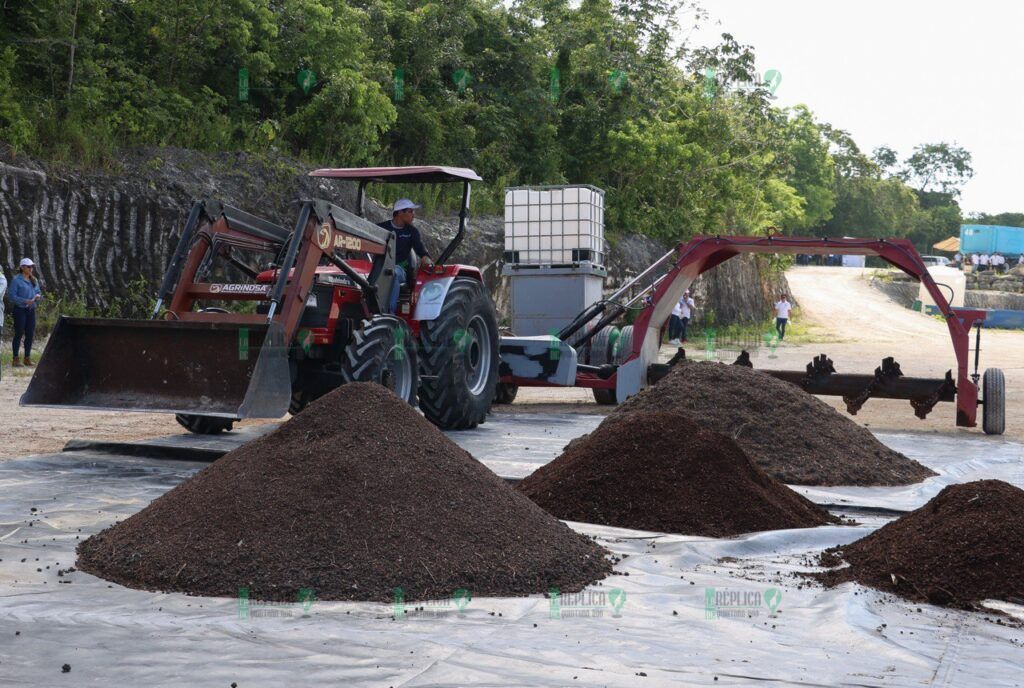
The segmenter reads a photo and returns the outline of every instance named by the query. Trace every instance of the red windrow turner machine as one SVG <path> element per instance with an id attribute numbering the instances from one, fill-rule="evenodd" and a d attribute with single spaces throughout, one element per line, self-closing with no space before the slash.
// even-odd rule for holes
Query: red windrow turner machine
<path id="1" fill-rule="evenodd" d="M 618 403 L 664 376 L 672 364 L 658 363 L 662 329 L 679 299 L 697 276 L 732 257 L 743 253 L 872 255 L 880 257 L 923 283 L 947 323 L 958 368 L 937 379 L 904 376 L 898 363 L 887 357 L 873 374 L 837 374 L 831 360 L 822 354 L 807 364 L 806 371 L 764 371 L 814 394 L 840 396 L 854 415 L 869 398 L 908 399 L 918 417 L 925 418 L 938 402 L 956 402 L 956 425 L 975 428 L 979 406 L 983 407 L 983 430 L 990 434 L 1002 434 L 1006 409 L 1003 372 L 993 367 L 985 371 L 982 383 L 983 397 L 979 397 L 978 355 L 980 348 L 980 325 L 986 316 L 983 310 L 952 309 L 912 244 L 905 239 L 832 239 L 788 237 L 698 236 L 672 250 L 607 298 L 585 309 L 554 337 L 502 338 L 499 399 L 512 397 L 517 386 L 575 386 L 592 388 L 598 403 Z M 612 324 L 630 309 L 640 308 L 634 323 L 618 329 Z M 974 373 L 970 373 L 970 329 L 977 324 L 977 340 L 974 351 Z M 745 351 L 736 364 L 751 365 Z M 650 285 L 633 294 L 634 287 L 650 280 Z"/>

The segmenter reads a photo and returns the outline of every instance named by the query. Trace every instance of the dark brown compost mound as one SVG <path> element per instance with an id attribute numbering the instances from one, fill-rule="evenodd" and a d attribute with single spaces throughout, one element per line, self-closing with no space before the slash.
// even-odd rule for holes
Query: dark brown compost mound
<path id="1" fill-rule="evenodd" d="M 534 472 L 518 485 L 518 489 L 551 513 L 563 519 L 646 530 L 720 537 L 761 530 L 811 527 L 839 520 L 758 469 L 735 442 L 716 432 L 703 428 L 679 411 L 655 411 L 610 415 L 591 433 L 571 442 L 557 459 Z"/>
<path id="2" fill-rule="evenodd" d="M 822 556 L 822 565 L 835 566 L 845 561 L 850 566 L 810 575 L 829 586 L 854 581 L 913 600 L 967 608 L 984 599 L 999 599 L 1024 605 L 1024 491 L 1000 480 L 984 480 L 947 487 L 926 504 L 853 543 L 826 551 Z"/>
<path id="3" fill-rule="evenodd" d="M 407 599 L 446 598 L 460 588 L 474 595 L 523 595 L 547 591 L 551 586 L 572 592 L 607 575 L 611 568 L 605 550 L 543 511 L 446 437 L 416 411 L 379 385 L 353 382 L 329 394 L 274 431 L 231 452 L 134 515 L 79 544 L 78 568 L 129 587 L 215 596 L 232 596 L 245 586 L 251 598 L 294 602 L 302 589 L 311 589 L 317 599 L 389 601 L 398 587 Z"/>
<path id="4" fill-rule="evenodd" d="M 723 433 L 736 440 L 754 461 L 771 476 L 785 483 L 807 485 L 901 485 L 915 483 L 935 474 L 928 468 L 880 443 L 870 432 L 802 389 L 764 373 L 746 367 L 709 362 L 684 362 L 677 365 L 658 383 L 631 398 L 613 413 L 620 415 L 640 411 L 675 409 L 683 411 L 701 426 Z"/>

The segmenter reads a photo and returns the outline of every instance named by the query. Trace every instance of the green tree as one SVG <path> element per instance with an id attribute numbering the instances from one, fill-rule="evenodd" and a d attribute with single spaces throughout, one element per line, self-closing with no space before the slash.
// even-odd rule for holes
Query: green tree
<path id="1" fill-rule="evenodd" d="M 971 163 L 971 154 L 964 148 L 946 143 L 922 144 L 916 147 L 913 154 L 905 161 L 902 177 L 914 187 L 923 191 L 937 191 L 959 197 L 961 186 L 971 179 L 974 173 Z"/>

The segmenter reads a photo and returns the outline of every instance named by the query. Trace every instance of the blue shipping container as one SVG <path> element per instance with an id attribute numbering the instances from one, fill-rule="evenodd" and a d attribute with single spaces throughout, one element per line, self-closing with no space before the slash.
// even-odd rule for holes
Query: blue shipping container
<path id="1" fill-rule="evenodd" d="M 960 238 L 961 252 L 964 254 L 997 252 L 1006 256 L 1017 256 L 1024 253 L 1024 228 L 1003 226 L 985 225 L 961 225 L 960 232 Z"/>

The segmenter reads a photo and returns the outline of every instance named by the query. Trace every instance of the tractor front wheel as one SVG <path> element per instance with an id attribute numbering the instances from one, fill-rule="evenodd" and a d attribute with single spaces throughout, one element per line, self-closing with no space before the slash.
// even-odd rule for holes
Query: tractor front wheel
<path id="1" fill-rule="evenodd" d="M 473 279 L 456 278 L 450 286 L 440 313 L 436 319 L 422 322 L 420 331 L 422 382 L 419 392 L 420 407 L 427 419 L 444 430 L 470 429 L 485 421 L 496 392 L 499 365 L 497 317 L 492 301 L 481 283 Z"/>
<path id="2" fill-rule="evenodd" d="M 397 396 L 410 404 L 415 405 L 419 374 L 416 350 L 408 326 L 398 317 L 387 315 L 376 315 L 372 319 L 363 321 L 363 327 L 355 332 L 343 355 L 341 367 L 342 375 L 346 382 L 375 382 L 387 387 Z"/>

